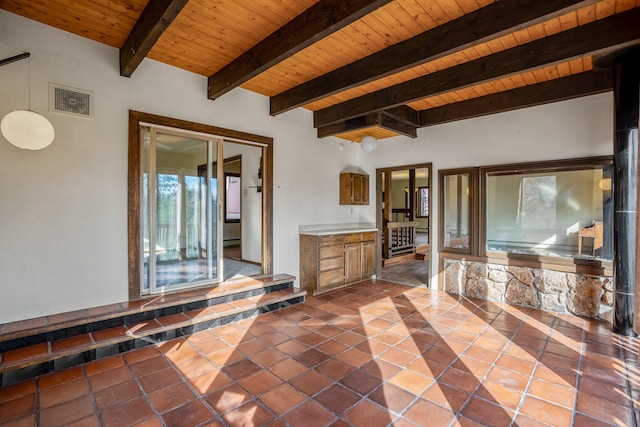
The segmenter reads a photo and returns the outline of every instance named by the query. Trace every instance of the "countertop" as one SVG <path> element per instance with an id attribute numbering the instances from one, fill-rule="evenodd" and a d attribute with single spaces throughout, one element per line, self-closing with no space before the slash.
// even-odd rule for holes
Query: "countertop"
<path id="1" fill-rule="evenodd" d="M 312 225 L 299 226 L 299 234 L 304 235 L 311 235 L 318 236 L 322 235 L 341 234 L 364 232 L 373 232 L 377 231 L 376 225 L 365 223 L 354 223 L 352 224 L 334 224 Z"/>

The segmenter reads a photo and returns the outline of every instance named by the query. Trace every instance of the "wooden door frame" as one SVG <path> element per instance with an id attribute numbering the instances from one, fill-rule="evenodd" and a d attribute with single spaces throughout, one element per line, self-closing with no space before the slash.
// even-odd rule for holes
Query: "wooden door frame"
<path id="1" fill-rule="evenodd" d="M 384 219 L 382 213 L 383 201 L 386 208 L 391 205 L 390 192 L 386 190 L 384 196 L 382 190 L 383 186 L 382 177 L 383 173 L 387 174 L 385 178 L 385 188 L 389 188 L 390 184 L 390 173 L 394 171 L 417 169 L 428 169 L 428 185 L 430 189 L 429 212 L 429 218 L 428 222 L 429 232 L 429 256 L 430 264 L 433 254 L 432 234 L 433 202 L 431 188 L 433 188 L 433 167 L 431 162 L 415 164 L 397 166 L 380 168 L 376 168 L 376 226 L 378 229 L 379 240 L 380 244 L 376 251 L 376 276 L 381 277 L 382 261 L 382 253 L 381 246 L 384 229 Z M 431 288 L 431 271 L 427 279 L 428 288 Z M 387 208 L 385 212 L 391 212 Z"/>
<path id="2" fill-rule="evenodd" d="M 128 175 L 128 293 L 130 301 L 141 297 L 141 246 L 140 242 L 141 220 L 140 204 L 142 175 L 141 155 L 140 126 L 146 124 L 171 128 L 215 136 L 227 141 L 249 144 L 253 143 L 262 147 L 262 193 L 263 197 L 262 234 L 262 274 L 273 274 L 273 138 L 182 120 L 129 110 Z"/>

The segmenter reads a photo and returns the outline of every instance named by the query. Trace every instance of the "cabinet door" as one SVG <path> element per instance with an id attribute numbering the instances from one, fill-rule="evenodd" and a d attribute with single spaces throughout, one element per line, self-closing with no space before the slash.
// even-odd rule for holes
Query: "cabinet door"
<path id="1" fill-rule="evenodd" d="M 362 278 L 367 278 L 373 276 L 376 272 L 376 241 L 369 241 L 361 243 L 362 261 Z"/>
<path id="2" fill-rule="evenodd" d="M 351 173 L 340 173 L 340 205 L 350 205 L 354 204 L 353 189 L 353 178 Z"/>
<path id="3" fill-rule="evenodd" d="M 367 175 L 361 175 L 360 196 L 360 204 L 365 205 L 369 205 L 369 176 Z"/>
<path id="4" fill-rule="evenodd" d="M 363 176 L 354 174 L 352 177 L 352 200 L 354 204 L 362 204 L 362 194 L 363 180 Z"/>
<path id="5" fill-rule="evenodd" d="M 345 245 L 345 283 L 360 280 L 362 272 L 362 264 L 361 245 L 362 244 L 358 243 L 351 244 Z"/>

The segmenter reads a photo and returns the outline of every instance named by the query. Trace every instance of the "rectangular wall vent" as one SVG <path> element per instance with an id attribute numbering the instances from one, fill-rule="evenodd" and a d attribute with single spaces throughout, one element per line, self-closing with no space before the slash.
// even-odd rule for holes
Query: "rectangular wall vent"
<path id="1" fill-rule="evenodd" d="M 49 83 L 49 111 L 79 117 L 92 119 L 94 116 L 94 93 L 89 91 L 74 88 L 60 85 L 55 83 Z"/>

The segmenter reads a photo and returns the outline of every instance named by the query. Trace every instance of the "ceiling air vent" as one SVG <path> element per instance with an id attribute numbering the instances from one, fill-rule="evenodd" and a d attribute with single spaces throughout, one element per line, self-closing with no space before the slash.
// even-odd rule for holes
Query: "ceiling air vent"
<path id="1" fill-rule="evenodd" d="M 94 119 L 94 93 L 89 91 L 68 87 L 53 83 L 49 83 L 49 111 L 78 117 Z"/>

